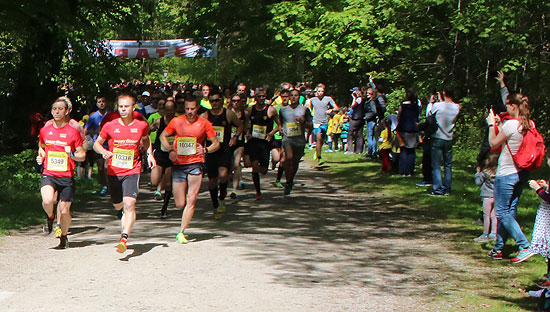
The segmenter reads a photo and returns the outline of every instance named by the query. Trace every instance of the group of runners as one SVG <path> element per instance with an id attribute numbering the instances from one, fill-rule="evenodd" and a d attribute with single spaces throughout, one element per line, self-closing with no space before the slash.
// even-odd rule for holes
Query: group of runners
<path id="1" fill-rule="evenodd" d="M 62 97 L 55 100 L 51 107 L 53 120 L 40 130 L 38 164 L 43 166 L 41 188 L 44 210 L 48 217 L 43 230 L 49 235 L 52 231 L 60 241 L 56 249 L 68 248 L 67 234 L 71 223 L 70 207 L 74 196 L 74 176 L 75 162 L 83 162 L 87 155 L 106 166 L 106 180 L 114 208 L 120 212 L 121 235 L 115 249 L 121 253 L 126 252 L 128 239 L 136 222 L 136 204 L 143 161 L 151 170 L 151 184 L 164 192 L 164 200 L 160 218 L 166 217 L 167 206 L 172 195 L 177 209 L 183 209 L 180 227 L 176 235 L 177 243 L 184 244 L 188 242 L 185 232 L 193 216 L 204 173 L 208 176 L 208 186 L 215 220 L 221 218 L 226 210 L 225 201 L 228 194 L 228 185 L 232 182 L 233 189 L 229 196 L 235 198 L 240 187 L 243 166 L 252 168 L 252 179 L 256 192 L 256 200 L 262 200 L 260 176 L 267 173 L 270 162 L 279 165 L 277 182 L 287 196 L 292 192 L 295 177 L 307 142 L 306 135 L 312 133 L 318 140 L 323 140 L 328 121 L 327 114 L 337 105 L 332 101 L 323 100 L 321 88 L 320 96 L 306 103 L 299 89 L 283 89 L 273 101 L 266 100 L 266 91 L 258 88 L 250 99 L 245 93 L 235 93 L 228 97 L 215 90 L 202 88 L 203 98 L 182 92 L 159 101 L 158 110 L 159 117 L 149 123 L 137 111 L 136 95 L 130 90 L 121 90 L 116 97 L 116 111 L 109 113 L 105 111 L 105 97 L 97 97 L 98 110 L 89 117 L 98 125 L 86 125 L 86 129 L 76 127 L 70 116 L 72 105 L 68 98 Z M 279 182 L 284 172 L 286 180 L 284 186 Z M 151 140 L 151 131 L 157 132 L 156 140 Z M 86 153 L 88 145 L 92 146 L 94 151 Z M 99 123 L 94 114 L 100 114 Z M 57 211 L 53 208 L 57 201 Z M 86 134 L 93 139 L 86 139 Z"/>

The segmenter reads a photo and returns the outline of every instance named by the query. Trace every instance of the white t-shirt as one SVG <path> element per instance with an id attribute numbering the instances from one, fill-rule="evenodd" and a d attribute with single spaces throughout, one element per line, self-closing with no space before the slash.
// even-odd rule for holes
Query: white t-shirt
<path id="1" fill-rule="evenodd" d="M 512 157 L 510 153 L 510 150 L 515 154 L 519 148 L 521 144 L 523 139 L 523 135 L 519 131 L 518 127 L 520 126 L 519 120 L 511 119 L 504 122 L 502 129 L 507 138 L 507 143 L 510 149 L 506 146 L 506 141 L 502 146 L 502 151 L 499 158 L 496 176 L 505 176 L 517 173 L 518 171 L 515 165 Z"/>

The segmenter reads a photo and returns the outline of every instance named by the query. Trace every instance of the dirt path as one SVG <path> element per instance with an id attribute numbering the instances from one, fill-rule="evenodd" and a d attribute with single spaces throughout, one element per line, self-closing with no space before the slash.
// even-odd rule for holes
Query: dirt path
<path id="1" fill-rule="evenodd" d="M 274 176 L 272 172 L 263 178 L 264 198 L 255 202 L 249 173 L 245 178 L 247 187 L 235 201 L 228 200 L 228 212 L 222 220 L 216 221 L 211 217 L 210 202 L 204 182 L 198 204 L 198 208 L 189 230 L 190 244 L 180 245 L 175 242 L 181 211 L 169 210 L 169 219 L 163 221 L 158 217 L 161 203 L 154 200 L 149 188 L 142 188 L 138 205 L 138 220 L 128 245 L 129 250 L 123 255 L 114 252 L 120 226 L 106 197 L 74 207 L 69 250 L 50 249 L 58 243 L 52 236 L 44 236 L 39 226 L 0 239 L 0 311 L 166 311 L 187 308 L 193 311 L 401 311 L 421 311 L 448 310 L 442 301 L 432 301 L 439 293 L 437 282 L 446 274 L 461 268 L 465 260 L 447 251 L 442 240 L 433 240 L 434 235 L 441 235 L 439 228 L 428 222 L 421 212 L 407 206 L 407 201 L 390 200 L 382 194 L 353 194 L 334 184 L 327 173 L 308 168 L 306 164 L 299 174 L 293 195 L 283 197 L 282 190 L 273 186 Z"/>

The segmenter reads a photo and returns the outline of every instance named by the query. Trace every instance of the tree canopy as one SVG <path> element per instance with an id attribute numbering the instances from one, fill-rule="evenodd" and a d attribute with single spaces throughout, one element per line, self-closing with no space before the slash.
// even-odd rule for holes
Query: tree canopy
<path id="1" fill-rule="evenodd" d="M 59 91 L 58 86 L 66 81 L 92 97 L 115 81 L 139 79 L 162 79 L 162 69 L 170 70 L 169 80 L 180 76 L 187 80 L 225 84 L 245 82 L 253 86 L 268 84 L 273 86 L 283 81 L 301 81 L 324 82 L 335 98 L 346 105 L 349 99 L 348 88 L 366 83 L 368 74 L 372 74 L 385 87 L 394 103 L 398 103 L 406 88 L 413 87 L 424 97 L 447 84 L 453 84 L 459 92 L 465 118 L 482 115 L 485 107 L 499 99 L 493 72 L 503 68 L 509 88 L 521 90 L 531 98 L 534 119 L 550 130 L 550 118 L 543 107 L 550 102 L 550 82 L 545 78 L 550 72 L 549 16 L 550 2 L 530 0 L 497 1 L 493 0 L 315 0 L 277 1 L 273 0 L 211 1 L 200 0 L 166 1 L 140 0 L 136 1 L 42 0 L 20 0 L 6 3 L 0 13 L 3 22 L 0 26 L 0 100 L 5 108 L 1 119 L 2 140 L 26 136 L 29 112 L 45 110 Z M 199 41 L 203 37 L 217 38 L 217 59 L 124 60 L 91 54 L 105 39 L 123 39 L 146 40 L 181 38 L 194 38 Z"/>

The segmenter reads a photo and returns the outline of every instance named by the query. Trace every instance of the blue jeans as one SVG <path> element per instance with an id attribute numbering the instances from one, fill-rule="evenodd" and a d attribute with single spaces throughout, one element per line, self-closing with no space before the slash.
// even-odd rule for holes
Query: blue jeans
<path id="1" fill-rule="evenodd" d="M 431 153 L 432 161 L 432 177 L 433 191 L 438 194 L 451 193 L 452 169 L 452 150 L 453 140 L 445 140 L 434 138 L 432 140 L 432 149 Z M 444 174 L 444 180 L 442 180 L 441 169 L 441 162 L 443 158 Z"/>
<path id="2" fill-rule="evenodd" d="M 374 121 L 369 121 L 366 128 L 367 130 L 367 156 L 372 156 L 370 157 L 376 156 L 377 144 L 377 140 L 375 136 L 375 130 L 376 122 Z"/>
<path id="3" fill-rule="evenodd" d="M 493 249 L 494 251 L 502 250 L 509 236 L 512 236 L 521 249 L 528 249 L 530 245 L 516 220 L 517 210 L 517 205 L 525 183 L 528 177 L 528 172 L 525 171 L 505 176 L 496 176 L 494 183 L 494 196 L 495 200 L 494 205 L 497 218 L 497 239 Z"/>

